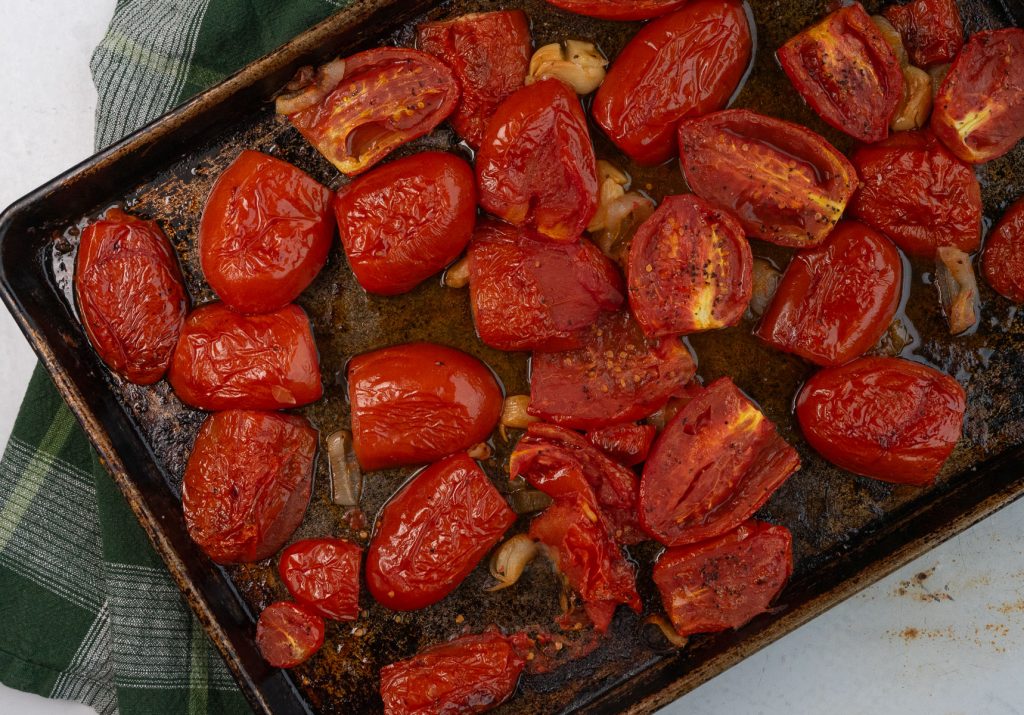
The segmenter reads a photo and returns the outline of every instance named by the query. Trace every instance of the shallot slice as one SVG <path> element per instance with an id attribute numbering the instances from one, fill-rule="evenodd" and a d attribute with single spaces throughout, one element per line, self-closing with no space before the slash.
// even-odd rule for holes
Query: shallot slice
<path id="1" fill-rule="evenodd" d="M 978 288 L 970 256 L 964 252 L 952 246 L 944 246 L 937 249 L 935 282 L 938 289 L 940 301 L 947 318 L 951 334 L 956 335 L 964 332 L 976 324 L 978 320 Z"/>
<path id="2" fill-rule="evenodd" d="M 346 430 L 339 430 L 328 436 L 326 442 L 329 461 L 331 498 L 333 503 L 341 506 L 354 507 L 359 505 L 363 486 L 363 479 L 361 469 L 355 456 L 352 444 L 352 434 Z"/>

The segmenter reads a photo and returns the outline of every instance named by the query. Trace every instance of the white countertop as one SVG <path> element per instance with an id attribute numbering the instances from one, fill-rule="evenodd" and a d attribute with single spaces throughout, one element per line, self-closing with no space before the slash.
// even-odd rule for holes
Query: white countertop
<path id="1" fill-rule="evenodd" d="M 708 683 L 663 711 L 672 715 L 792 715 L 896 713 L 903 715 L 1024 714 L 1024 502 L 1001 512 Z M 0 159 L 0 207 L 91 154 L 95 97 L 87 62 L 113 10 L 114 0 L 38 0 L 30 3 L 6 2 L 0 32 L 0 95 L 10 98 L 0 117 L 0 135 L 5 139 Z M 10 316 L 0 308 L 0 443 L 10 429 L 35 359 Z M 25 696 L 0 685 L 0 713 L 15 715 L 49 715 L 90 712 L 80 706 Z"/>

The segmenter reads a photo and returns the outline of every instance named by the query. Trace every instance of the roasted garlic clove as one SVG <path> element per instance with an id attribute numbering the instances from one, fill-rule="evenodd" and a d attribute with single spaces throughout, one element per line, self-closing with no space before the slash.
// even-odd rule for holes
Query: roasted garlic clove
<path id="1" fill-rule="evenodd" d="M 909 56 L 903 44 L 902 38 L 899 32 L 884 16 L 878 15 L 872 15 L 871 19 L 882 36 L 891 47 L 902 68 L 909 64 Z"/>
<path id="2" fill-rule="evenodd" d="M 903 95 L 891 122 L 891 130 L 896 131 L 904 131 L 924 127 L 931 112 L 933 96 L 932 78 L 928 73 L 912 65 L 903 67 L 904 87 Z"/>
<path id="3" fill-rule="evenodd" d="M 588 94 L 596 90 L 604 80 L 608 63 L 593 43 L 567 39 L 564 44 L 554 43 L 539 48 L 532 56 L 526 81 L 527 86 L 544 78 L 556 78 L 571 86 L 580 95 Z"/>

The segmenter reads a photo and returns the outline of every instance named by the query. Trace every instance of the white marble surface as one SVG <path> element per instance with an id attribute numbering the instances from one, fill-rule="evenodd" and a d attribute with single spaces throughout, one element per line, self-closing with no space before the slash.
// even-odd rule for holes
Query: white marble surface
<path id="1" fill-rule="evenodd" d="M 670 715 L 799 715 L 876 713 L 910 715 L 1024 715 L 1024 503 L 1009 508 L 852 599 L 663 710 Z M 0 205 L 4 205 L 90 154 L 95 97 L 86 63 L 112 11 L 114 0 L 38 0 L 34 3 L 6 1 L 0 32 L 0 95 L 11 98 L 0 117 L 0 136 L 5 137 L 0 159 Z M 0 441 L 8 433 L 34 360 L 10 316 L 0 309 Z M 14 715 L 65 715 L 91 712 L 80 706 L 30 697 L 0 686 L 0 713 Z M 929 574 L 920 584 L 914 580 L 915 574 Z"/>

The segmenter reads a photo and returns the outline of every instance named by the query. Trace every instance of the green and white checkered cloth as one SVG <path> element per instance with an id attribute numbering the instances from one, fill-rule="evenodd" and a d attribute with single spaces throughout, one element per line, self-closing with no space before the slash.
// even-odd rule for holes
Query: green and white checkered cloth
<path id="1" fill-rule="evenodd" d="M 83 702 L 102 714 L 230 714 L 250 711 L 227 669 L 189 609 L 109 475 L 104 471 L 84 434 L 41 367 L 36 369 L 0 465 L 0 682 L 17 689 Z M 119 0 L 108 31 L 92 58 L 91 69 L 98 92 L 96 145 L 103 148 L 342 7 L 349 0 Z"/>

